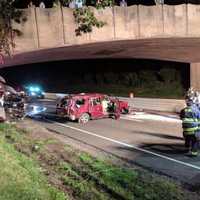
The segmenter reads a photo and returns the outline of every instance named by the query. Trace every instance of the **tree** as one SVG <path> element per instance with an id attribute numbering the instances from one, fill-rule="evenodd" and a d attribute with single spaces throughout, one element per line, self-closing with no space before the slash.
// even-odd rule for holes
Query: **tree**
<path id="1" fill-rule="evenodd" d="M 21 33 L 17 30 L 13 28 L 12 23 L 13 20 L 19 23 L 22 15 L 22 12 L 16 9 L 13 4 L 14 4 L 14 0 L 0 0 L 0 53 L 11 55 L 11 48 L 14 47 L 14 42 L 13 40 L 14 34 L 19 34 Z"/>
<path id="2" fill-rule="evenodd" d="M 168 84 L 172 82 L 179 82 L 180 80 L 180 78 L 177 74 L 177 72 L 175 68 L 171 67 L 164 67 L 166 68 L 161 68 L 160 72 L 159 73 L 161 80 L 166 84 Z"/>
<path id="3" fill-rule="evenodd" d="M 77 36 L 83 35 L 81 34 L 83 33 L 88 33 L 92 32 L 94 26 L 95 27 L 100 28 L 104 26 L 106 23 L 97 19 L 94 14 L 90 7 L 81 7 L 83 8 L 79 8 L 75 9 L 74 13 L 75 21 L 78 25 L 78 26 L 75 31 Z M 93 5 L 98 9 L 103 9 L 106 7 L 110 7 L 114 5 L 114 1 L 112 0 L 92 0 L 91 3 Z M 71 0 L 64 0 L 69 2 Z"/>

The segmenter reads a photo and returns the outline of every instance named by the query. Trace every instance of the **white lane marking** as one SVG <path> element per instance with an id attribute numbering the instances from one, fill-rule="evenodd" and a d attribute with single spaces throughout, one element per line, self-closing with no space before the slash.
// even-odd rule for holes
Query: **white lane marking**
<path id="1" fill-rule="evenodd" d="M 131 121 L 141 122 L 145 122 L 143 120 L 135 119 L 125 116 L 120 116 L 120 119 Z"/>
<path id="2" fill-rule="evenodd" d="M 114 143 L 119 144 L 123 146 L 131 148 L 145 153 L 159 157 L 176 163 L 189 167 L 199 170 L 200 170 L 200 167 L 192 164 L 186 163 L 182 161 L 174 159 L 170 157 L 166 156 L 143 149 L 134 145 L 132 145 L 122 142 L 119 141 L 114 139 L 99 135 L 85 130 L 74 127 L 64 124 L 56 122 L 52 120 L 45 119 L 45 120 L 58 125 L 68 128 L 73 130 L 78 131 L 81 133 L 85 133 L 85 134 L 97 137 Z"/>
<path id="3" fill-rule="evenodd" d="M 130 114 L 125 117 L 126 119 L 130 118 L 131 119 L 146 120 L 160 121 L 167 122 L 177 123 L 181 123 L 181 120 L 177 118 L 172 117 L 168 117 L 159 115 L 144 113 L 137 113 L 134 115 L 130 115 Z"/>

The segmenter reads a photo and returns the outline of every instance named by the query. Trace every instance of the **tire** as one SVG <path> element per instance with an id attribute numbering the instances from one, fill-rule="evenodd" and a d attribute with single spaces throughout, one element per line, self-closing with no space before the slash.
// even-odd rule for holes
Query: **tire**
<path id="1" fill-rule="evenodd" d="M 78 120 L 79 123 L 82 124 L 86 124 L 90 119 L 90 115 L 87 113 L 83 113 L 85 114 L 82 114 L 80 118 Z"/>
<path id="2" fill-rule="evenodd" d="M 122 109 L 122 114 L 128 114 L 129 113 L 129 109 L 125 108 Z"/>

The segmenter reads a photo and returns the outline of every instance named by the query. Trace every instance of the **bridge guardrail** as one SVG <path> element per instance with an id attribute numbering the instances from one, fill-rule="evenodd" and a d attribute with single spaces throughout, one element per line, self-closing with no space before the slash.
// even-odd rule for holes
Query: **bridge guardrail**
<path id="1" fill-rule="evenodd" d="M 137 97 L 133 98 L 117 97 L 121 100 L 123 100 L 128 101 L 129 105 L 134 108 L 141 109 L 152 110 L 166 112 L 174 112 L 178 113 L 185 105 L 185 101 L 183 100 L 169 99 L 165 99 L 147 98 L 141 98 Z M 52 99 L 56 99 L 65 95 L 66 94 L 58 93 L 46 93 L 46 98 Z"/>

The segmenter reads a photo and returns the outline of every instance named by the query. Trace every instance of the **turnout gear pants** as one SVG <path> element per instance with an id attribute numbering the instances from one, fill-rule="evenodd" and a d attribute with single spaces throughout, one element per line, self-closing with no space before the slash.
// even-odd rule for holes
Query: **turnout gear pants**
<path id="1" fill-rule="evenodd" d="M 198 143 L 195 133 L 193 134 L 189 134 L 185 132 L 183 133 L 185 140 L 185 146 L 188 150 L 189 153 L 191 150 L 192 155 L 196 155 L 198 150 Z"/>

